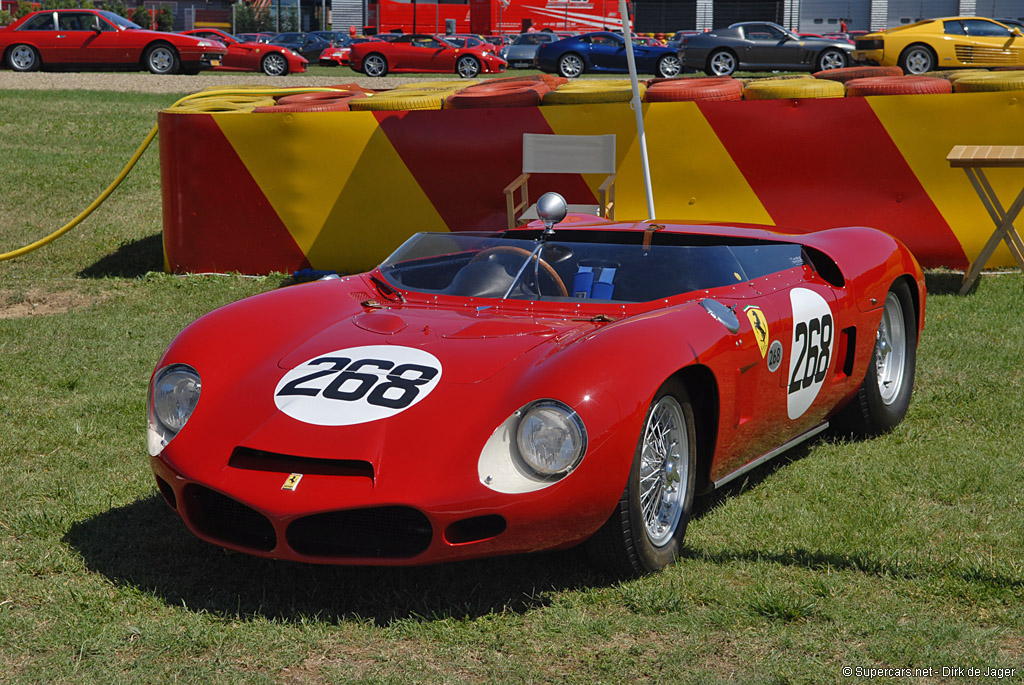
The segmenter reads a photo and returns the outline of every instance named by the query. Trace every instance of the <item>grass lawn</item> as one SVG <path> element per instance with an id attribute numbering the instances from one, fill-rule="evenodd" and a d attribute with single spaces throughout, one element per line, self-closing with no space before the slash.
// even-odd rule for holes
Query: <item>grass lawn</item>
<path id="1" fill-rule="evenodd" d="M 1024 676 L 1024 438 L 1024 326 L 1021 273 L 985 277 L 968 297 L 956 297 L 957 275 L 933 272 L 915 395 L 907 420 L 891 434 L 863 442 L 822 440 L 798 449 L 700 505 L 681 561 L 658 575 L 619 584 L 594 574 L 575 551 L 411 569 L 351 569 L 276 563 L 225 552 L 195 539 L 161 501 L 147 463 L 145 437 L 145 387 L 161 350 L 185 324 L 216 306 L 285 284 L 285 277 L 179 277 L 162 274 L 159 164 L 154 146 L 117 192 L 83 225 L 43 250 L 0 264 L 0 675 L 4 682 L 375 682 L 548 681 L 621 683 L 625 681 L 799 683 L 847 682 L 842 668 L 934 668 L 937 676 L 898 680 L 939 682 L 943 668 L 1016 669 L 1012 682 Z M 1 91 L 0 107 L 0 253 L 38 239 L 72 218 L 111 181 L 174 95 Z"/>

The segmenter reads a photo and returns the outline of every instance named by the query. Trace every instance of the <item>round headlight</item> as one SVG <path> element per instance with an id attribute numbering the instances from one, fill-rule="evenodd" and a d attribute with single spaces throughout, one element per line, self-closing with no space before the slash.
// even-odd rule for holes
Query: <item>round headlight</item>
<path id="1" fill-rule="evenodd" d="M 539 476 L 546 477 L 566 473 L 579 463 L 586 449 L 586 431 L 577 413 L 563 403 L 552 400 L 545 400 L 533 404 L 525 410 L 520 420 L 517 432 L 517 443 L 523 462 Z"/>
<path id="2" fill-rule="evenodd" d="M 197 405 L 201 389 L 201 381 L 197 372 L 188 365 L 176 364 L 163 368 L 154 380 L 153 399 L 153 413 L 160 423 L 170 431 L 176 433 L 182 429 Z"/>

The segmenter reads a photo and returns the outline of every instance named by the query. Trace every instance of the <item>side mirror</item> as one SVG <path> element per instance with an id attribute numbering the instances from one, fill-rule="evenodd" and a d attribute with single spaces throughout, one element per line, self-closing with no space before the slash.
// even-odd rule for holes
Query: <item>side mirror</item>
<path id="1" fill-rule="evenodd" d="M 1012 34 L 1017 37 L 1024 37 L 1024 33 L 1021 29 L 1017 27 L 1013 27 L 1011 30 Z"/>

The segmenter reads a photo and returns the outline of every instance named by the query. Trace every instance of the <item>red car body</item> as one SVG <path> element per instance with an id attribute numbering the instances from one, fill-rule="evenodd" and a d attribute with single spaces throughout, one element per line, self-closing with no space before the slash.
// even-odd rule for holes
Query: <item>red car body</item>
<path id="1" fill-rule="evenodd" d="M 383 76 L 390 72 L 421 72 L 454 73 L 467 78 L 473 77 L 480 73 L 498 73 L 506 71 L 507 63 L 495 55 L 490 47 L 457 48 L 438 37 L 419 34 L 401 35 L 391 41 L 362 43 L 353 46 L 350 55 L 351 67 L 356 71 L 364 73 L 368 76 Z"/>
<path id="2" fill-rule="evenodd" d="M 31 13 L 0 31 L 0 53 L 3 65 L 17 71 L 70 69 L 138 70 L 146 69 L 159 74 L 197 73 L 201 70 L 218 66 L 228 50 L 220 43 L 195 37 L 147 30 L 109 11 L 85 9 L 56 9 Z"/>
<path id="3" fill-rule="evenodd" d="M 503 234 L 419 234 L 373 272 L 280 289 L 226 306 L 189 325 L 161 356 L 151 384 L 149 451 L 160 492 L 193 533 L 212 543 L 258 556 L 331 564 L 411 565 L 568 547 L 593 537 L 622 534 L 621 509 L 647 456 L 652 411 L 671 391 L 692 414 L 684 489 L 671 479 L 683 466 L 666 467 L 662 484 L 691 494 L 708 492 L 859 407 L 866 391 L 890 392 L 894 413 L 868 429 L 888 429 L 901 419 L 910 398 L 917 336 L 924 322 L 925 287 L 920 269 L 908 249 L 888 235 L 868 228 L 839 228 L 796 237 L 754 227 L 612 223 L 592 217 L 543 236 L 535 224 Z M 563 413 L 559 430 L 581 432 L 578 461 L 554 476 L 524 467 L 523 425 L 540 410 Z M 168 389 L 194 371 L 194 401 L 167 403 Z M 159 405 L 188 422 L 173 435 L 153 416 Z M 898 388 L 883 384 L 893 350 L 902 361 Z M 626 571 L 652 571 L 674 558 L 662 540 L 661 559 Z M 898 317 L 905 341 L 886 332 Z"/>
<path id="4" fill-rule="evenodd" d="M 323 50 L 319 56 L 319 62 L 320 66 L 350 66 L 350 61 L 349 57 L 352 45 L 367 42 L 380 41 L 378 38 L 367 37 L 352 38 L 346 45 L 328 48 Z"/>
<path id="5" fill-rule="evenodd" d="M 219 65 L 213 70 L 262 72 L 268 75 L 280 76 L 292 73 L 302 73 L 306 71 L 308 62 L 305 58 L 284 47 L 266 43 L 242 41 L 232 35 L 217 29 L 194 29 L 181 32 L 186 35 L 218 41 L 226 46 L 227 52 Z"/>

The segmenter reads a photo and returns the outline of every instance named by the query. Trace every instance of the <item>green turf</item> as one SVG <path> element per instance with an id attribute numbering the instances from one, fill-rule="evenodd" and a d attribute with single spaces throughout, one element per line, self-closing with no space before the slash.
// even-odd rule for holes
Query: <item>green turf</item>
<path id="1" fill-rule="evenodd" d="M 974 293 L 959 298 L 955 274 L 933 273 L 914 401 L 906 421 L 888 436 L 860 442 L 822 440 L 797 450 L 700 505 L 680 562 L 658 575 L 619 584 L 595 574 L 575 551 L 411 569 L 350 569 L 275 563 L 226 552 L 196 540 L 166 507 L 157 493 L 145 453 L 145 389 L 161 350 L 188 321 L 222 304 L 282 285 L 285 278 L 177 277 L 160 273 L 160 179 L 155 148 L 112 199 L 82 226 L 44 250 L 0 265 L 0 311 L 14 318 L 0 318 L 0 680 L 13 683 L 512 682 L 622 683 L 627 681 L 797 683 L 849 682 L 841 668 L 1015 668 L 1018 683 L 1024 669 L 1024 465 L 1020 427 L 1024 418 L 1024 319 L 1019 313 L 1024 277 L 984 275 Z M 37 238 L 73 217 L 110 181 L 173 96 L 0 91 L 0 253 Z"/>

